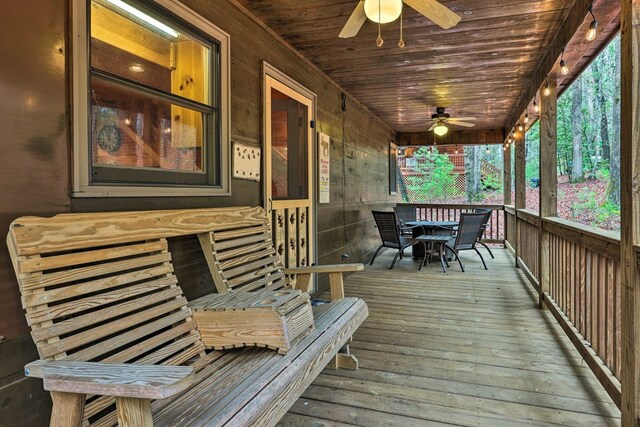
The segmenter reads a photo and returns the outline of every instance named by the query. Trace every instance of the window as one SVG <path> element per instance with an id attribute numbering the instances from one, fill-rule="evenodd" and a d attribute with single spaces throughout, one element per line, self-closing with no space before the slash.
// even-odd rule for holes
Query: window
<path id="1" fill-rule="evenodd" d="M 526 131 L 525 138 L 525 183 L 526 193 L 525 207 L 539 214 L 540 196 L 540 121 L 538 120 Z"/>
<path id="2" fill-rule="evenodd" d="M 620 67 L 621 55 L 620 36 L 618 35 L 605 47 L 582 73 L 564 92 L 558 100 L 557 182 L 558 216 L 578 223 L 611 231 L 620 231 L 620 90 Z"/>
<path id="3" fill-rule="evenodd" d="M 75 149 L 75 172 L 74 189 L 76 194 L 132 196 L 159 195 L 207 195 L 228 193 L 228 169 L 227 150 L 229 138 L 228 75 L 228 53 L 229 37 L 204 19 L 173 0 L 75 0 L 74 28 L 80 41 L 74 51 L 75 73 L 74 77 Z"/>

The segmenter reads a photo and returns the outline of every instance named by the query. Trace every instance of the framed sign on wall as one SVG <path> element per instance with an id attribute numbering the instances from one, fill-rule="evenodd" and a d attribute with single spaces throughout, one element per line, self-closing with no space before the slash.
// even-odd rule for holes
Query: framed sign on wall
<path id="1" fill-rule="evenodd" d="M 397 177 L 398 171 L 398 148 L 396 144 L 392 142 L 389 142 L 389 195 L 397 195 L 397 187 L 398 181 Z"/>
<path id="2" fill-rule="evenodd" d="M 330 203 L 330 137 L 324 133 L 318 132 L 318 175 L 319 183 L 318 181 L 319 196 L 318 203 Z"/>

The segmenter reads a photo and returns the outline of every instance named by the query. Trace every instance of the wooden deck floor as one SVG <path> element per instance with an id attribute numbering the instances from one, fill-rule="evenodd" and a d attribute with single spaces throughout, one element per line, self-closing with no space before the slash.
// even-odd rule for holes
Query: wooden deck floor
<path id="1" fill-rule="evenodd" d="M 448 274 L 442 274 L 437 263 L 429 265 L 419 272 L 411 259 L 400 261 L 392 271 L 387 269 L 391 259 L 390 253 L 379 258 L 373 267 L 349 277 L 346 282 L 346 295 L 363 297 L 369 306 L 370 316 L 355 336 L 351 348 L 360 361 L 360 371 L 325 370 L 295 404 L 281 422 L 282 426 L 323 426 L 346 425 L 377 426 L 411 426 L 434 425 L 513 426 L 536 425 L 619 426 L 619 412 L 549 313 L 537 310 L 535 296 L 513 265 L 513 258 L 504 250 L 496 250 L 496 260 L 488 260 L 489 271 L 483 271 L 478 258 L 470 253 L 463 256 L 468 272 L 462 273 L 454 264 Z"/>

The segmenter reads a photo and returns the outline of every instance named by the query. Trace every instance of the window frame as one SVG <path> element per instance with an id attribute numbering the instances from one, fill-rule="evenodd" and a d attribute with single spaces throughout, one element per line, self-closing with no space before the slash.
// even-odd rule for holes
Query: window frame
<path id="1" fill-rule="evenodd" d="M 182 196 L 230 196 L 230 163 L 229 158 L 230 128 L 230 36 L 206 19 L 176 0 L 147 0 L 151 6 L 157 6 L 161 13 L 167 12 L 213 38 L 219 47 L 219 62 L 220 79 L 211 83 L 218 87 L 219 105 L 217 109 L 220 117 L 219 145 L 211 144 L 209 148 L 214 151 L 215 160 L 210 162 L 212 153 L 207 153 L 203 161 L 207 163 L 214 163 L 212 173 L 218 176 L 219 181 L 217 185 L 170 184 L 152 183 L 147 184 L 139 183 L 132 184 L 126 183 L 116 185 L 104 184 L 91 184 L 90 175 L 92 169 L 90 131 L 91 109 L 88 95 L 91 89 L 90 50 L 90 31 L 88 15 L 89 0 L 73 0 L 72 8 L 73 36 L 72 43 L 73 49 L 72 53 L 73 65 L 72 69 L 73 155 L 73 174 L 72 197 L 144 197 L 165 196 L 169 197 Z M 172 171 L 167 171 L 167 178 L 172 175 Z"/>

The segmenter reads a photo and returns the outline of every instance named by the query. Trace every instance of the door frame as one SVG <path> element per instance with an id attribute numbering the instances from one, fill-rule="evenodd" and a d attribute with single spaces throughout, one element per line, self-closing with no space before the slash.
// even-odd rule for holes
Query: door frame
<path id="1" fill-rule="evenodd" d="M 271 132 L 270 113 L 269 92 L 272 87 L 271 83 L 275 83 L 276 89 L 299 101 L 302 99 L 311 101 L 311 108 L 309 108 L 309 118 L 315 125 L 317 114 L 317 98 L 316 94 L 264 60 L 262 64 L 263 140 L 264 153 L 263 160 L 263 181 L 262 192 L 263 205 L 271 222 L 272 203 L 269 199 L 271 180 L 270 163 L 271 165 L 270 136 Z M 317 125 L 309 129 L 309 150 L 308 169 L 310 208 L 311 218 L 309 218 L 310 232 L 310 255 L 308 261 L 308 265 L 316 264 L 317 260 L 317 223 L 316 219 L 317 201 Z"/>

